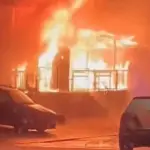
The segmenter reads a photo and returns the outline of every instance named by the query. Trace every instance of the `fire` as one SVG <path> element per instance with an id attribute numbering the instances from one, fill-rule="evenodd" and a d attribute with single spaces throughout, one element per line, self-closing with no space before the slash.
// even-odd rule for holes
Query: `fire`
<path id="1" fill-rule="evenodd" d="M 27 64 L 28 66 L 27 62 L 22 63 L 24 64 L 17 65 L 19 66 L 15 69 L 12 69 L 13 72 L 18 73 L 14 75 L 16 76 L 14 77 L 12 77 L 12 86 L 13 86 L 20 89 L 23 88 L 24 89 L 27 87 L 25 86 L 26 80 L 26 73 L 25 73 L 27 70 Z"/>
<path id="2" fill-rule="evenodd" d="M 87 1 L 88 0 L 75 0 L 73 3 L 71 8 L 70 9 L 70 10 L 73 14 L 76 10 L 81 8 Z"/>
<path id="3" fill-rule="evenodd" d="M 118 57 L 117 53 L 124 53 L 125 49 L 136 46 L 137 44 L 134 40 L 134 36 L 124 36 L 118 37 L 114 34 L 103 31 L 96 31 L 89 29 L 75 29 L 75 28 L 71 21 L 73 15 L 79 8 L 85 4 L 87 0 L 76 0 L 70 8 L 66 8 L 58 10 L 54 12 L 52 18 L 45 23 L 43 29 L 44 29 L 41 35 L 41 40 L 46 46 L 46 48 L 42 55 L 38 59 L 38 86 L 40 92 L 55 91 L 51 88 L 52 76 L 52 65 L 55 57 L 59 50 L 59 46 L 63 44 L 70 46 L 70 79 L 71 77 L 70 86 L 71 89 L 73 83 L 74 90 L 91 90 L 117 89 L 119 90 L 127 88 L 127 84 L 128 68 L 130 63 L 128 60 L 122 63 Z M 27 64 L 26 62 L 17 67 L 17 72 L 22 73 L 16 77 L 17 88 L 21 87 L 23 84 L 25 89 L 26 76 Z M 113 61 L 108 62 L 108 60 L 113 58 L 115 60 Z M 105 61 L 104 54 L 108 57 Z M 24 78 L 23 83 L 21 82 Z M 59 90 L 58 88 L 54 90 Z"/>
<path id="4" fill-rule="evenodd" d="M 46 70 L 42 70 L 41 73 L 41 77 L 46 79 L 45 82 L 41 81 L 39 82 L 40 91 L 46 91 L 50 89 L 50 86 L 48 83 L 51 81 L 52 73 L 52 63 L 58 51 L 58 48 L 62 41 L 67 37 L 69 38 L 70 37 L 70 33 L 72 33 L 72 29 L 69 21 L 70 21 L 72 15 L 75 11 L 77 9 L 82 5 L 84 1 L 82 0 L 76 0 L 70 9 L 63 9 L 55 12 L 53 16 L 52 15 L 52 19 L 48 24 L 47 22 L 47 26 L 44 31 L 43 42 L 44 42 L 48 43 L 47 50 L 40 56 L 39 60 L 38 67 L 49 68 L 51 69 Z M 48 88 L 45 88 L 45 84 L 48 84 L 46 87 Z"/>
<path id="5" fill-rule="evenodd" d="M 68 18 L 69 16 L 67 10 L 63 9 L 55 13 L 52 20 L 49 24 L 50 28 L 50 31 L 48 28 L 44 33 L 44 42 L 48 43 L 46 52 L 45 52 L 40 56 L 39 60 L 38 67 L 49 68 L 48 70 L 42 70 L 41 73 L 41 77 L 46 79 L 46 82 L 40 81 L 39 85 L 40 89 L 40 91 L 48 91 L 50 88 L 50 83 L 52 75 L 52 63 L 54 59 L 54 58 L 58 52 L 58 48 L 62 39 L 68 32 Z M 45 88 L 45 84 L 49 84 L 46 87 L 48 88 Z"/>
<path id="6" fill-rule="evenodd" d="M 19 65 L 18 64 L 17 71 L 25 71 L 27 67 L 27 62 L 24 63 Z"/>
<path id="7" fill-rule="evenodd" d="M 101 80 L 100 81 L 98 87 L 100 87 L 100 89 L 110 89 L 108 88 L 114 89 L 116 88 L 115 85 L 115 81 L 116 71 L 119 77 L 117 89 L 126 89 L 127 87 L 127 82 L 128 68 L 130 63 L 131 62 L 127 61 L 123 64 L 116 64 L 115 67 L 115 71 L 112 64 L 112 66 L 109 66 L 107 62 L 101 58 L 100 60 L 92 59 L 88 61 L 88 65 L 87 62 L 87 60 L 86 53 L 79 51 L 81 50 L 76 49 L 72 55 L 72 58 L 71 65 L 72 63 L 71 70 L 81 70 L 75 74 L 77 76 L 74 80 L 74 88 L 77 89 L 83 90 L 90 89 L 92 90 L 94 86 L 95 85 L 93 85 L 95 81 L 93 80 L 95 79 L 93 71 L 103 71 L 99 74 L 101 74 L 101 77 L 96 78 Z M 88 71 L 84 71 L 81 73 L 82 70 L 86 70 Z"/>
<path id="8" fill-rule="evenodd" d="M 39 57 L 38 67 L 41 68 L 40 73 L 40 78 L 45 79 L 39 81 L 39 85 L 40 91 L 50 91 L 51 89 L 50 84 L 52 76 L 52 63 L 55 57 L 58 52 L 59 45 L 64 44 L 70 44 L 66 42 L 68 42 L 70 38 L 74 37 L 76 40 L 75 44 L 71 46 L 71 62 L 70 74 L 72 74 L 72 70 L 82 70 L 83 72 L 81 76 L 83 77 L 74 78 L 74 87 L 78 89 L 93 89 L 94 83 L 94 75 L 93 71 L 106 70 L 102 75 L 101 80 L 98 84 L 101 89 L 111 88 L 115 88 L 115 75 L 121 76 L 123 78 L 123 82 L 120 80 L 118 80 L 118 88 L 120 89 L 127 88 L 127 72 L 129 64 L 129 60 L 123 64 L 119 63 L 111 66 L 102 58 L 97 59 L 93 58 L 87 59 L 87 53 L 90 52 L 95 53 L 95 51 L 101 51 L 106 49 L 113 50 L 117 49 L 117 51 L 123 49 L 133 46 L 137 44 L 134 40 L 134 36 L 128 37 L 122 37 L 116 38 L 115 35 L 108 33 L 104 31 L 97 31 L 81 29 L 76 30 L 77 36 L 75 38 L 74 31 L 74 27 L 71 23 L 71 18 L 74 12 L 82 6 L 87 0 L 76 0 L 73 4 L 69 9 L 62 9 L 55 12 L 54 13 L 51 20 L 48 22 L 46 22 L 46 26 L 44 27 L 44 31 L 42 35 L 42 42 L 46 43 L 47 47 L 46 51 Z M 109 75 L 109 70 L 114 71 L 110 77 Z M 83 71 L 84 70 L 88 71 Z"/>

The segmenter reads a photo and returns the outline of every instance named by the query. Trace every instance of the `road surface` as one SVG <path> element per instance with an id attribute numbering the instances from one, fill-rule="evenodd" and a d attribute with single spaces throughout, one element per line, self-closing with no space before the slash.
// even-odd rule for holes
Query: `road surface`
<path id="1" fill-rule="evenodd" d="M 112 121 L 111 124 L 112 128 L 111 129 L 109 125 L 107 127 L 108 123 L 103 124 L 96 119 L 96 120 L 91 119 L 93 120 L 87 119 L 89 120 L 79 120 L 73 121 L 64 125 L 59 125 L 57 129 L 55 130 L 48 130 L 46 134 L 40 135 L 35 131 L 30 131 L 30 132 L 23 135 L 16 135 L 11 128 L 0 128 L 0 149 L 3 150 L 56 150 L 93 150 L 97 149 L 104 150 L 117 150 L 118 148 L 118 144 L 117 139 L 118 141 L 116 130 L 117 132 L 117 128 L 113 125 Z M 142 148 L 142 150 L 150 150 L 146 148 Z"/>
<path id="2" fill-rule="evenodd" d="M 9 149 L 14 150 L 25 149 L 29 150 L 40 149 L 75 149 L 96 148 L 111 149 L 116 147 L 116 127 L 111 121 L 111 128 L 106 121 L 105 123 L 100 121 L 96 118 L 97 119 L 80 119 L 67 122 L 65 125 L 59 125 L 56 130 L 48 130 L 45 134 L 41 135 L 39 134 L 35 131 L 30 131 L 30 132 L 23 135 L 17 135 L 14 133 L 12 128 L 0 128 L 0 149 L 5 150 Z"/>
<path id="3" fill-rule="evenodd" d="M 35 131 L 30 131 L 30 132 L 23 135 L 16 135 L 11 128 L 0 128 L 0 149 L 3 150 L 43 150 L 47 149 L 54 150 L 93 150 L 97 149 L 104 150 L 117 150 L 118 148 L 117 128 L 111 121 L 111 129 L 110 126 L 110 122 L 109 125 L 105 121 L 105 124 L 96 120 L 91 119 L 93 120 L 87 119 L 89 120 L 78 120 L 70 122 L 65 125 L 59 125 L 57 129 L 55 130 L 48 130 L 46 134 L 41 135 L 39 134 Z M 150 150 L 150 149 L 146 148 L 142 148 L 142 150 Z"/>
<path id="4" fill-rule="evenodd" d="M 24 141 L 22 140 L 21 142 L 17 141 L 3 141 L 3 143 L 1 143 L 1 148 L 10 150 L 8 149 L 16 150 L 23 149 L 32 150 L 37 149 L 41 150 L 46 149 L 66 149 L 70 150 L 75 149 L 95 149 L 110 150 L 114 150 L 118 149 L 117 146 L 117 138 L 115 137 L 103 136 L 105 137 L 97 137 L 89 138 L 71 139 L 53 140 L 42 140 L 44 139 L 37 140 L 29 139 L 32 141 Z"/>

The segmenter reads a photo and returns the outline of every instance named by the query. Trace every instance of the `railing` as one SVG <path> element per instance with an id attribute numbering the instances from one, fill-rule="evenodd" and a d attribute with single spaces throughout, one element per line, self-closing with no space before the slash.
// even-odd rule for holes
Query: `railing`
<path id="1" fill-rule="evenodd" d="M 85 69 L 87 70 L 73 70 L 72 72 L 72 76 L 70 80 L 70 90 L 73 91 L 79 91 L 77 90 L 84 91 L 92 91 L 109 90 L 118 90 L 127 89 L 127 78 L 128 70 L 91 70 Z"/>
<path id="2" fill-rule="evenodd" d="M 70 86 L 69 90 L 72 91 L 92 91 L 111 90 L 118 90 L 127 89 L 127 78 L 128 70 L 92 70 L 87 69 L 83 70 L 72 70 L 71 76 L 70 79 Z M 18 72 L 14 72 L 13 79 L 14 80 L 13 85 L 14 86 L 21 89 L 34 88 L 38 90 L 39 91 L 41 91 L 41 89 L 46 92 L 51 90 L 50 83 L 50 77 L 49 79 L 46 75 L 46 79 L 44 76 L 37 74 L 36 75 L 34 74 L 29 75 L 26 71 L 20 71 Z M 45 68 L 42 68 L 42 72 L 44 73 L 44 69 L 47 71 Z M 14 84 L 15 82 L 15 86 Z"/>
<path id="3" fill-rule="evenodd" d="M 19 89 L 23 89 L 23 90 L 27 88 L 26 83 L 27 80 L 26 73 L 25 71 L 19 71 L 15 70 L 14 72 L 13 70 L 12 79 L 12 86 L 18 88 Z"/>

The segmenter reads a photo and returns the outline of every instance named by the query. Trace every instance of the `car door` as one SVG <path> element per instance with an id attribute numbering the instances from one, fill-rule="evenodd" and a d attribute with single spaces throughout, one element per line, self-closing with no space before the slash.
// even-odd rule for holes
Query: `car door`
<path id="1" fill-rule="evenodd" d="M 132 115 L 130 116 L 135 116 L 141 125 L 142 128 L 146 129 L 150 129 L 150 97 L 137 97 L 135 98 L 134 98 L 128 106 L 125 113 L 128 114 Z M 128 123 L 130 123 L 129 121 Z"/>
<path id="2" fill-rule="evenodd" d="M 9 92 L 5 91 L 0 89 L 0 124 L 9 125 L 11 125 L 13 117 L 14 117 L 13 115 L 13 111 L 14 105 L 9 94 Z"/>

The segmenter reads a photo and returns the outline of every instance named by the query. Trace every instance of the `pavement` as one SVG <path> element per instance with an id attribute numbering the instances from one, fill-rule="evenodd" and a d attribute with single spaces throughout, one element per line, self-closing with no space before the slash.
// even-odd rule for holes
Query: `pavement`
<path id="1" fill-rule="evenodd" d="M 27 147 L 31 147 L 29 148 L 33 147 L 50 148 L 57 148 L 74 149 L 116 149 L 117 147 L 117 138 L 115 137 L 96 137 L 94 138 L 84 138 L 78 139 L 74 140 L 76 139 L 70 139 L 69 141 L 69 139 L 65 141 L 66 140 L 62 141 L 56 141 L 52 142 L 54 141 L 39 142 L 31 143 L 27 145 L 28 144 L 23 145 L 25 144 L 18 144 L 18 146 Z"/>
<path id="2" fill-rule="evenodd" d="M 117 145 L 117 138 L 116 127 L 111 121 L 111 125 L 104 121 L 103 122 L 99 121 L 96 117 L 95 119 L 91 118 L 93 119 L 81 119 L 71 121 L 64 125 L 59 125 L 56 130 L 49 130 L 44 134 L 39 134 L 35 131 L 30 131 L 30 132 L 23 135 L 17 135 L 14 133 L 12 128 L 1 128 L 0 133 L 0 149 L 5 150 L 29 150 L 40 149 L 38 150 L 48 149 L 55 150 L 55 149 L 59 150 L 66 149 L 70 150 L 73 149 L 92 149 L 111 149 L 115 150 L 118 149 Z"/>
<path id="3" fill-rule="evenodd" d="M 53 150 L 93 150 L 97 149 L 102 150 L 118 150 L 118 142 L 117 131 L 118 127 L 113 123 L 113 121 L 108 122 L 103 120 L 103 122 L 96 118 L 95 119 L 91 119 L 87 118 L 89 119 L 81 119 L 71 121 L 64 125 L 58 125 L 57 129 L 55 130 L 49 130 L 44 134 L 39 134 L 35 131 L 30 131 L 27 133 L 23 135 L 19 135 L 15 134 L 12 128 L 4 127 L 0 127 L 0 150 Z M 137 150 L 150 150 L 150 148 L 137 148 Z"/>

